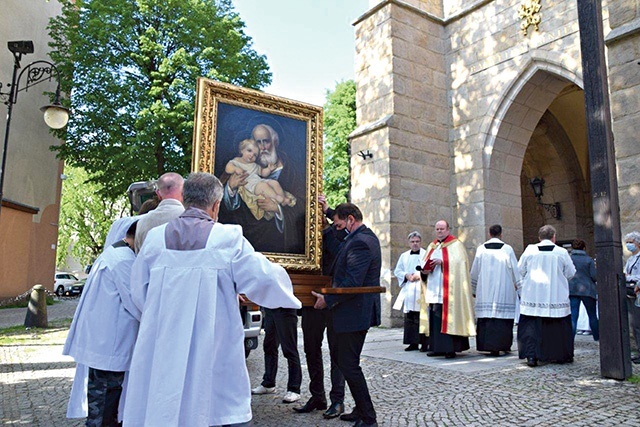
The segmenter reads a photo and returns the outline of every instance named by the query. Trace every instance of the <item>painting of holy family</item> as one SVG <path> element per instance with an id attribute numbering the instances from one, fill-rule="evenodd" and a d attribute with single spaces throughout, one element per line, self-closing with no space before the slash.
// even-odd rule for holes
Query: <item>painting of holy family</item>
<path id="1" fill-rule="evenodd" d="M 221 180 L 224 190 L 218 219 L 221 223 L 242 225 L 244 235 L 254 248 L 289 270 L 318 270 L 320 262 L 321 212 L 317 199 L 322 183 L 322 108 L 252 90 L 200 78 L 197 89 L 192 170 L 211 172 Z"/>

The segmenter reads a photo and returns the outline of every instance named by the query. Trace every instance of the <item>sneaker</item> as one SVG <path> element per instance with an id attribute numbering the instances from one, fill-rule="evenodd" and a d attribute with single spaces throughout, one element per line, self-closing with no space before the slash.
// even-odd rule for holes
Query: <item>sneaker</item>
<path id="1" fill-rule="evenodd" d="M 251 390 L 252 395 L 256 395 L 271 394 L 275 392 L 275 387 L 265 387 L 261 385 Z"/>
<path id="2" fill-rule="evenodd" d="M 292 403 L 297 401 L 300 400 L 300 394 L 291 391 L 287 391 L 287 392 L 283 398 L 283 403 Z"/>

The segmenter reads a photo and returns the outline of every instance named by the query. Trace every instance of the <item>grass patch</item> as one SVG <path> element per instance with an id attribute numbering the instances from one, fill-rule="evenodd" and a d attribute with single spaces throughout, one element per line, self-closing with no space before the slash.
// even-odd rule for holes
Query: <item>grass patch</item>
<path id="1" fill-rule="evenodd" d="M 636 384 L 640 384 L 640 376 L 636 375 L 632 375 L 628 380 L 630 382 Z"/>
<path id="2" fill-rule="evenodd" d="M 60 319 L 50 322 L 48 328 L 30 328 L 28 329 L 23 326 L 17 326 L 0 329 L 0 346 L 17 345 L 27 345 L 36 341 L 41 344 L 55 344 L 60 342 L 60 332 L 67 331 L 71 323 L 72 319 Z"/>

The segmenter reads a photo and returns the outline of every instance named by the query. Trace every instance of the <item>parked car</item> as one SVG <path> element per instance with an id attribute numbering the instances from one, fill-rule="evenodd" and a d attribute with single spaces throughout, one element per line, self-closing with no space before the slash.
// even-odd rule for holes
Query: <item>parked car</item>
<path id="1" fill-rule="evenodd" d="M 56 272 L 55 276 L 53 289 L 57 296 L 65 296 L 80 295 L 82 291 L 84 284 L 80 282 L 76 276 L 70 273 L 64 272 Z"/>
<path id="2" fill-rule="evenodd" d="M 262 325 L 262 313 L 257 305 L 243 297 L 240 304 L 240 313 L 244 328 L 245 338 L 244 342 L 245 352 L 245 359 L 249 356 L 250 351 L 258 347 L 258 338 Z"/>

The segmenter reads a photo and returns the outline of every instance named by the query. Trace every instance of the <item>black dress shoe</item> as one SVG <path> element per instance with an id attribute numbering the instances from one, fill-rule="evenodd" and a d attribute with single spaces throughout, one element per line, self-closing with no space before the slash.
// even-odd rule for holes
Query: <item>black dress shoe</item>
<path id="1" fill-rule="evenodd" d="M 444 353 L 432 351 L 427 352 L 427 354 L 428 357 L 432 357 L 443 356 L 444 354 Z"/>
<path id="2" fill-rule="evenodd" d="M 430 348 L 426 345 L 423 345 L 421 346 L 419 351 L 424 353 L 428 351 L 429 349 Z"/>
<path id="3" fill-rule="evenodd" d="M 377 421 L 371 424 L 367 424 L 362 421 L 363 420 L 358 420 L 354 425 L 354 427 L 378 427 Z"/>
<path id="4" fill-rule="evenodd" d="M 324 402 L 311 398 L 306 404 L 301 407 L 297 407 L 293 408 L 295 412 L 300 413 L 309 413 L 317 409 L 318 410 L 322 410 L 326 409 L 327 405 L 326 402 Z"/>
<path id="5" fill-rule="evenodd" d="M 456 353 L 454 352 L 449 352 L 445 354 L 445 358 L 448 359 L 452 359 L 456 357 Z"/>
<path id="6" fill-rule="evenodd" d="M 500 356 L 500 352 L 498 351 L 492 351 L 491 350 L 490 355 L 494 357 L 498 357 Z"/>
<path id="7" fill-rule="evenodd" d="M 410 344 L 409 346 L 404 349 L 404 351 L 414 351 L 419 349 L 418 344 Z"/>
<path id="8" fill-rule="evenodd" d="M 343 414 L 340 417 L 341 420 L 346 421 L 352 422 L 355 421 L 360 421 L 360 417 L 355 408 L 352 412 Z"/>
<path id="9" fill-rule="evenodd" d="M 323 413 L 323 417 L 327 419 L 331 419 L 339 416 L 344 413 L 344 404 L 340 402 L 336 403 L 332 403 L 330 407 Z"/>
<path id="10" fill-rule="evenodd" d="M 527 358 L 527 365 L 530 367 L 536 367 L 538 365 L 537 361 L 538 360 L 532 357 L 528 357 L 530 358 Z"/>

